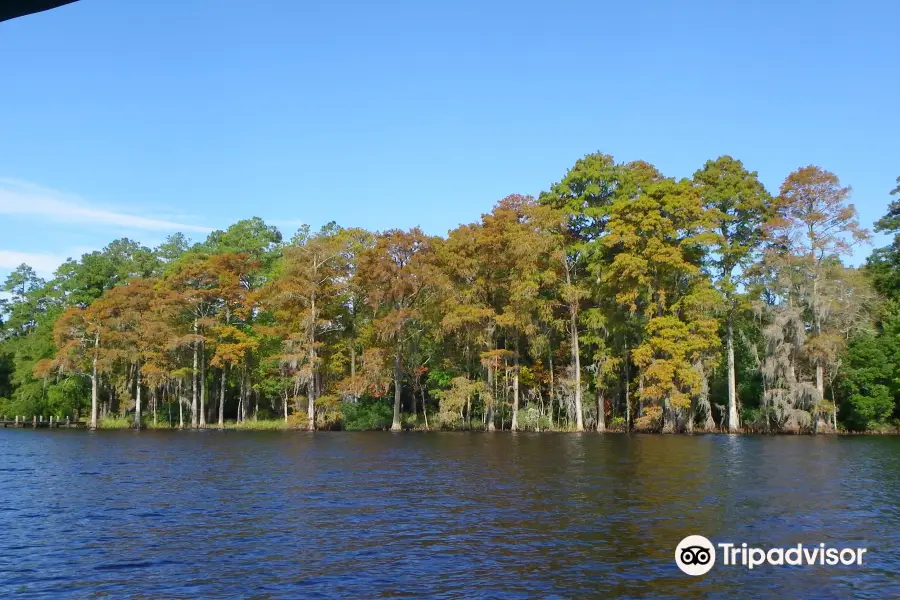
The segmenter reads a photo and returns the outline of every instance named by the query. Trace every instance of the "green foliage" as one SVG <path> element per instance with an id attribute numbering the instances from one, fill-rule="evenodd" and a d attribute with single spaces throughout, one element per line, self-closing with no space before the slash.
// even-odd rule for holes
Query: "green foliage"
<path id="1" fill-rule="evenodd" d="M 533 405 L 519 411 L 518 420 L 519 428 L 524 431 L 544 431 L 550 429 L 550 421 L 548 417 L 540 412 L 537 407 Z"/>
<path id="2" fill-rule="evenodd" d="M 765 345 L 758 319 L 751 311 L 741 311 L 736 316 L 734 324 L 735 352 L 735 366 L 737 386 L 737 395 L 744 408 L 758 406 L 762 398 L 763 390 L 762 378 L 758 361 L 765 353 Z M 728 394 L 727 387 L 727 369 L 723 367 L 727 364 L 726 347 L 723 343 L 719 348 L 718 356 L 715 361 L 719 366 L 710 376 L 710 395 L 715 403 L 722 405 L 724 410 Z M 720 325 L 720 337 L 724 339 L 726 334 L 724 321 Z"/>
<path id="3" fill-rule="evenodd" d="M 596 152 L 579 159 L 562 180 L 552 186 L 549 192 L 543 193 L 540 198 L 541 202 L 562 210 L 568 217 L 570 232 L 581 242 L 590 242 L 597 238 L 604 232 L 609 215 L 609 209 L 616 195 L 622 173 L 612 156 Z"/>
<path id="4" fill-rule="evenodd" d="M 101 418 L 98 422 L 98 427 L 101 429 L 128 429 L 134 426 L 133 420 L 122 416 L 109 416 Z"/>
<path id="5" fill-rule="evenodd" d="M 84 307 L 103 295 L 105 291 L 134 277 L 151 277 L 159 274 L 162 264 L 156 252 L 128 238 L 121 238 L 112 242 L 101 251 L 97 251 L 83 255 L 80 260 L 69 260 L 57 270 L 55 279 L 52 283 L 54 289 L 65 304 Z"/>
<path id="6" fill-rule="evenodd" d="M 850 413 L 842 419 L 848 428 L 855 431 L 873 431 L 887 425 L 890 416 L 895 406 L 895 399 L 887 386 L 876 385 L 867 390 L 866 395 L 854 394 L 847 399 L 844 406 Z"/>
<path id="7" fill-rule="evenodd" d="M 33 269 L 27 265 L 22 264 L 8 276 L 1 290 L 10 294 L 11 299 L 3 303 L 3 319 L 4 337 L 8 338 L 25 336 L 37 326 L 39 317 L 48 310 L 48 302 L 45 281 L 37 276 Z"/>
<path id="8" fill-rule="evenodd" d="M 12 380 L 14 369 L 13 357 L 8 344 L 0 344 L 0 405 L 2 405 L 4 398 L 8 398 L 12 393 L 14 389 Z"/>
<path id="9" fill-rule="evenodd" d="M 282 241 L 282 235 L 276 227 L 268 225 L 259 217 L 254 218 L 239 221 L 224 231 L 220 230 L 213 231 L 197 250 L 209 254 L 234 253 L 244 253 L 261 262 L 266 271 L 280 255 L 280 248 Z"/>
<path id="10" fill-rule="evenodd" d="M 722 293 L 729 298 L 736 292 L 740 277 L 752 263 L 764 239 L 764 226 L 772 199 L 764 186 L 760 183 L 756 172 L 749 172 L 740 161 L 728 156 L 722 156 L 714 161 L 707 161 L 703 168 L 695 173 L 693 180 L 704 205 L 711 213 L 714 221 L 713 230 L 716 235 L 710 260 Z M 736 275 L 735 268 L 741 268 Z"/>
<path id="11" fill-rule="evenodd" d="M 891 201 L 887 214 L 875 223 L 875 231 L 895 235 L 890 246 L 876 249 L 867 260 L 867 269 L 872 276 L 875 289 L 888 298 L 900 298 L 900 199 Z M 897 177 L 898 185 L 890 194 L 900 196 L 900 177 Z"/>
<path id="12" fill-rule="evenodd" d="M 189 251 L 191 244 L 190 240 L 182 233 L 178 232 L 167 237 L 166 240 L 155 249 L 155 253 L 157 257 L 163 264 L 167 265 L 176 261 Z"/>
<path id="13" fill-rule="evenodd" d="M 341 408 L 342 416 L 342 429 L 355 431 L 368 430 L 382 430 L 391 428 L 393 414 L 391 404 L 385 398 L 362 398 L 356 403 L 345 402 Z"/>
<path id="14" fill-rule="evenodd" d="M 895 314 L 890 317 L 881 335 L 870 332 L 863 333 L 850 340 L 841 371 L 840 390 L 842 398 L 839 415 L 844 425 L 850 430 L 863 431 L 887 425 L 895 409 L 895 405 L 900 388 L 900 315 Z"/>
<path id="15" fill-rule="evenodd" d="M 230 429 L 256 431 L 271 431 L 288 429 L 288 425 L 282 419 L 260 418 L 244 421 L 239 423 L 232 421 L 225 421 L 225 428 Z"/>
<path id="16" fill-rule="evenodd" d="M 875 289 L 889 300 L 881 319 L 880 326 L 874 331 L 862 331 L 850 340 L 842 364 L 838 384 L 840 399 L 840 419 L 848 429 L 860 431 L 887 426 L 898 413 L 898 401 L 900 397 L 900 303 L 900 200 L 894 200 L 890 205 L 886 215 L 876 222 L 875 231 L 895 234 L 891 246 L 875 250 L 867 261 L 866 272 L 871 277 Z M 900 184 L 890 194 L 900 196 Z"/>
<path id="17" fill-rule="evenodd" d="M 427 383 L 429 390 L 445 389 L 449 387 L 453 378 L 453 374 L 450 371 L 437 369 L 431 369 L 427 375 Z"/>
<path id="18" fill-rule="evenodd" d="M 746 429 L 753 432 L 762 432 L 766 431 L 766 416 L 763 408 L 757 407 L 743 406 L 741 412 L 741 421 Z"/>

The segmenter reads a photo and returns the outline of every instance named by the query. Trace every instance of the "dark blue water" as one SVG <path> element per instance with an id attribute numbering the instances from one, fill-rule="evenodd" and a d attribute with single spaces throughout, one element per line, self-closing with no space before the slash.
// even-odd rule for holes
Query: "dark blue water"
<path id="1" fill-rule="evenodd" d="M 0 430 L 0 598 L 213 598 L 416 597 L 573 598 L 596 597 L 695 598 L 897 598 L 900 592 L 900 439 L 891 437 L 689 437 L 573 435 L 183 432 L 102 432 Z M 819 544 L 869 548 L 862 567 L 717 567 L 701 578 L 687 577 L 674 564 L 674 546 L 689 534 L 765 547 Z"/>

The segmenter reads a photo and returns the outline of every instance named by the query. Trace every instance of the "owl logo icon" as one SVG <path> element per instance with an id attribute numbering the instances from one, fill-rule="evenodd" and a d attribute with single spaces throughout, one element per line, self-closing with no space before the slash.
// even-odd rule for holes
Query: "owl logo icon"
<path id="1" fill-rule="evenodd" d="M 714 566 L 716 558 L 714 545 L 707 538 L 697 535 L 692 535 L 683 539 L 678 545 L 675 552 L 676 565 L 686 574 L 692 576 L 700 576 L 705 574 Z"/>

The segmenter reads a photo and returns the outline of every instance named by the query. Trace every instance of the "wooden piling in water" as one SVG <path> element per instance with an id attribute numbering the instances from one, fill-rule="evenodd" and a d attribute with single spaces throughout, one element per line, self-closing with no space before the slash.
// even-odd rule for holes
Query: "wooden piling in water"
<path id="1" fill-rule="evenodd" d="M 7 428 L 11 427 L 20 428 L 30 428 L 34 429 L 45 428 L 67 428 L 88 429 L 88 423 L 81 421 L 72 420 L 71 416 L 65 416 L 65 423 L 62 416 L 56 415 L 51 415 L 45 420 L 44 416 L 34 415 L 30 421 L 24 416 L 16 415 L 11 418 L 7 416 L 0 419 L 0 428 Z"/>

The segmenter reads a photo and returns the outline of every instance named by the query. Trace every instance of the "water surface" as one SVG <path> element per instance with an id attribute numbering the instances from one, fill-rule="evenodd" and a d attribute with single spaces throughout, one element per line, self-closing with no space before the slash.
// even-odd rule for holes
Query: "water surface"
<path id="1" fill-rule="evenodd" d="M 900 557 L 900 438 L 569 435 L 551 434 L 216 432 L 102 432 L 0 429 L 0 598 L 305 598 L 326 597 L 381 598 L 421 597 L 564 598 L 607 597 L 658 598 L 896 598 Z M 869 548 L 863 567 L 760 567 L 752 571 L 719 565 L 700 579 L 683 575 L 673 560 L 676 543 L 689 534 L 766 547 L 824 543 Z"/>

